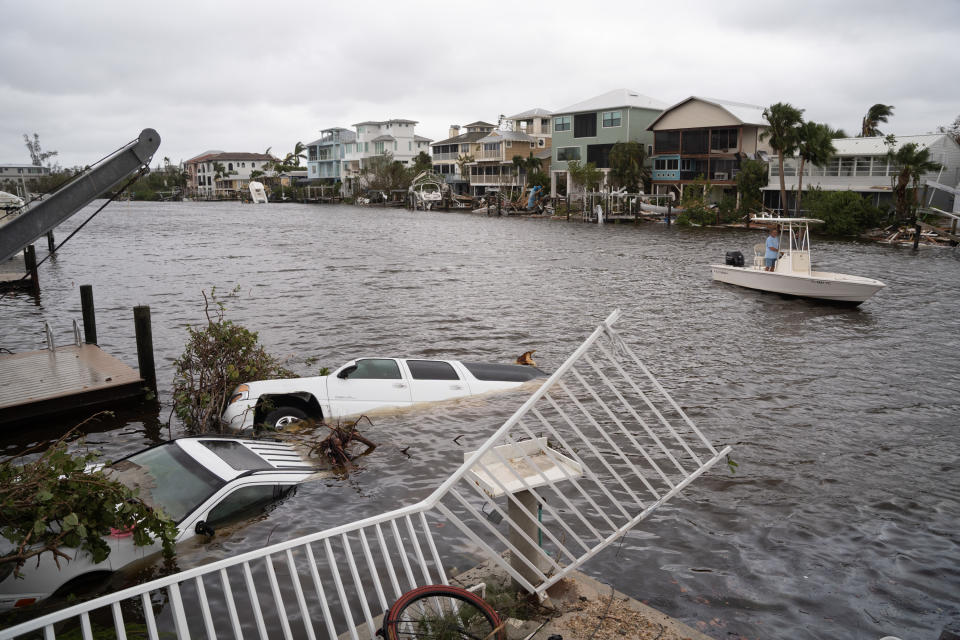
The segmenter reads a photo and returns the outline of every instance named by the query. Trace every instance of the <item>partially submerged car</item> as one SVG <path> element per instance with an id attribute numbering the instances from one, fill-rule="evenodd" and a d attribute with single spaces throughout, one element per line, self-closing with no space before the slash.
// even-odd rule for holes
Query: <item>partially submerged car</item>
<path id="1" fill-rule="evenodd" d="M 317 469 L 290 444 L 275 440 L 254 440 L 213 436 L 176 439 L 136 453 L 104 469 L 110 477 L 139 490 L 139 497 L 152 508 L 161 510 L 175 522 L 178 528 L 177 544 L 201 534 L 211 536 L 217 528 L 254 515 L 287 496 L 301 483 L 317 473 Z M 21 570 L 23 578 L 14 577 L 12 563 L 0 564 L 0 611 L 30 605 L 55 593 L 68 594 L 78 585 L 90 582 L 159 552 L 162 547 L 159 542 L 144 546 L 134 546 L 132 532 L 113 531 L 106 537 L 112 551 L 104 562 L 94 563 L 89 552 L 66 548 L 61 550 L 74 556 L 66 563 L 61 557 L 59 569 L 52 553 L 43 553 L 38 560 L 30 560 Z"/>
<path id="2" fill-rule="evenodd" d="M 242 432 L 261 426 L 271 429 L 281 430 L 290 424 L 304 419 L 325 420 L 366 413 L 384 408 L 409 406 L 418 403 L 445 400 L 514 388 L 536 378 L 544 378 L 548 375 L 536 367 L 511 364 L 494 364 L 422 359 L 362 358 L 347 363 L 327 376 L 247 382 L 236 388 L 222 417 L 222 422 L 231 429 Z"/>

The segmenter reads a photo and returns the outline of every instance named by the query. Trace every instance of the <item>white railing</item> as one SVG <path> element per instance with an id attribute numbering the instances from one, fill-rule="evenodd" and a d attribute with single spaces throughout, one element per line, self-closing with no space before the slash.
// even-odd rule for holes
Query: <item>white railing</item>
<path id="1" fill-rule="evenodd" d="M 497 564 L 529 592 L 540 594 L 613 542 L 721 459 L 730 449 L 718 450 L 709 442 L 612 327 L 620 312 L 613 312 L 551 377 L 455 472 L 425 500 L 414 505 L 209 564 L 118 592 L 0 631 L 0 640 L 42 631 L 46 640 L 80 631 L 86 640 L 101 632 L 125 639 L 128 633 L 146 636 L 264 638 L 374 638 L 374 618 L 406 591 L 417 586 L 448 582 L 440 551 L 469 541 L 481 556 Z M 446 544 L 457 529 L 463 536 Z M 434 538 L 434 531 L 445 531 L 443 538 Z M 542 514 L 529 508 L 539 504 Z"/>
<path id="2" fill-rule="evenodd" d="M 440 161 L 457 160 L 460 154 L 456 153 L 435 153 L 431 156 L 433 161 Z"/>

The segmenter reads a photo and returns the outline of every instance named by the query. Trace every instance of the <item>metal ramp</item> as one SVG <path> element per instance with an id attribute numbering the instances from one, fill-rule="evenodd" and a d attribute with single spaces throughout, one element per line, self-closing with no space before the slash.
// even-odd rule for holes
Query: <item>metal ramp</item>
<path id="1" fill-rule="evenodd" d="M 153 639 L 163 636 L 222 638 L 373 638 L 374 618 L 407 590 L 427 584 L 447 583 L 447 575 L 440 551 L 459 532 L 458 545 L 473 548 L 479 560 L 493 560 L 527 590 L 538 595 L 618 539 L 724 457 L 731 448 L 715 449 L 612 327 L 620 312 L 615 310 L 566 361 L 465 463 L 426 499 L 411 506 L 223 560 L 115 593 L 0 631 L 0 640 L 42 630 L 48 640 L 79 629 L 86 640 L 99 631 L 126 639 L 128 627 Z M 542 505 L 542 522 L 534 509 Z M 443 540 L 433 533 L 444 530 Z"/>

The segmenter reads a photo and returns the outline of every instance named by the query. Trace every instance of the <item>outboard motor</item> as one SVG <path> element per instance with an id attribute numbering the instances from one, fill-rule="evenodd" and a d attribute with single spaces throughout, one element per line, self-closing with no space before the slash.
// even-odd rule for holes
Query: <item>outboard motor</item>
<path id="1" fill-rule="evenodd" d="M 741 251 L 730 251 L 726 252 L 725 259 L 725 264 L 730 266 L 743 267 L 744 265 L 744 257 Z"/>

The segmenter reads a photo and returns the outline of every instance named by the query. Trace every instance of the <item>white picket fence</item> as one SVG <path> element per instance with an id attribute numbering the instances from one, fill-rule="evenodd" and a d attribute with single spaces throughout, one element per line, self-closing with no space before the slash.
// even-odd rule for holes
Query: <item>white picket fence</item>
<path id="1" fill-rule="evenodd" d="M 497 564 L 527 590 L 538 595 L 619 538 L 726 455 L 730 449 L 716 450 L 612 327 L 620 313 L 615 310 L 566 361 L 466 462 L 426 499 L 411 506 L 215 562 L 92 600 L 0 631 L 0 640 L 41 633 L 47 640 L 80 631 L 83 639 L 135 637 L 282 638 L 374 638 L 374 619 L 405 591 L 426 584 L 447 583 L 447 575 L 433 532 L 443 530 L 445 539 L 459 532 L 481 557 Z M 530 510 L 530 499 L 543 511 Z"/>

